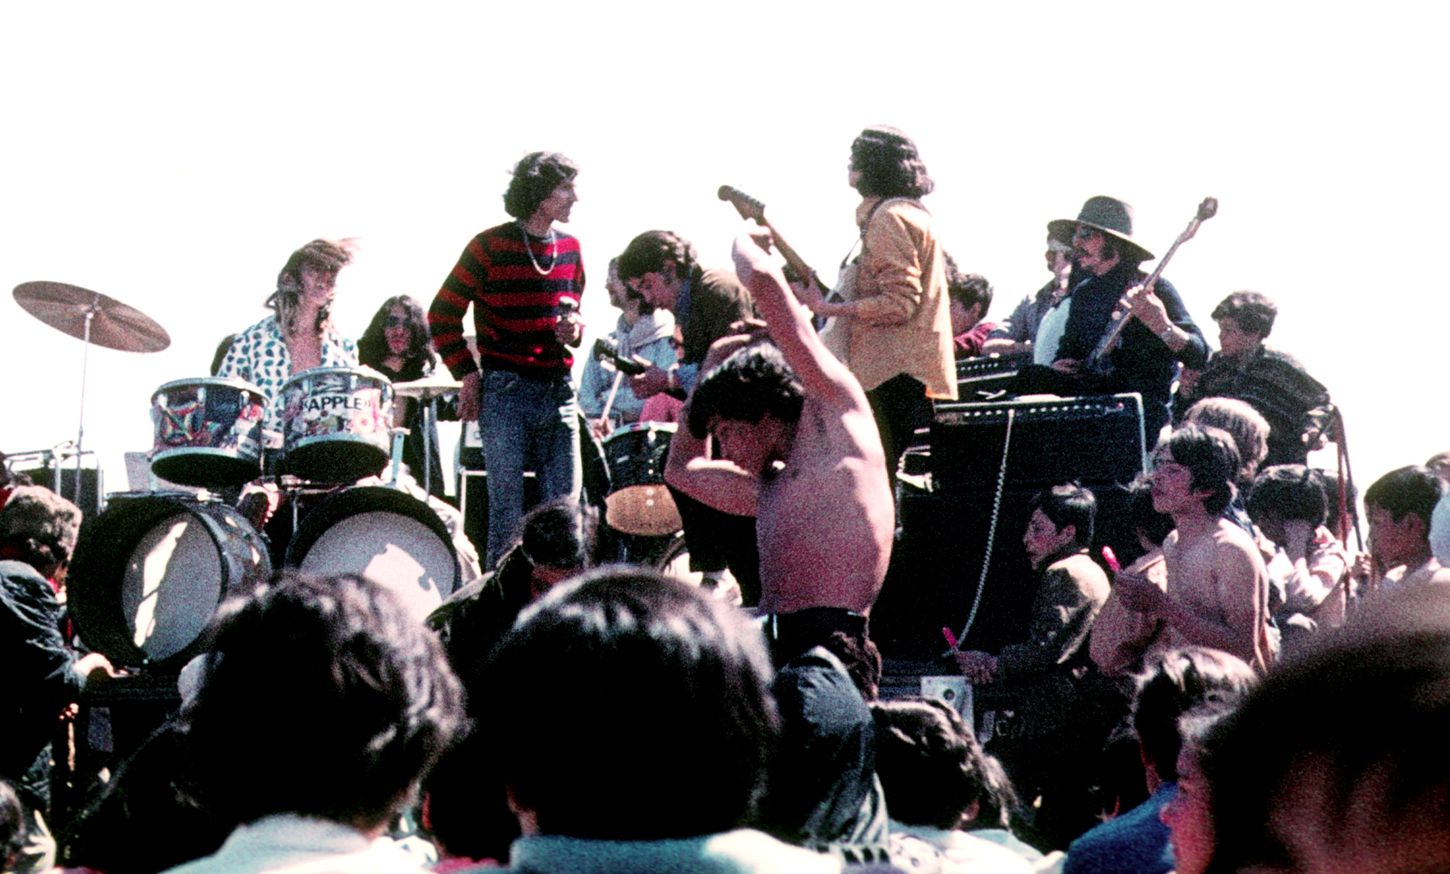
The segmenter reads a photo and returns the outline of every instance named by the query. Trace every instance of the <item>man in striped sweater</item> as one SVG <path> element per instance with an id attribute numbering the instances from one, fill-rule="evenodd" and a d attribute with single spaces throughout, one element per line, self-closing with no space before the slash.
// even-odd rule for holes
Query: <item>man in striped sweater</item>
<path id="1" fill-rule="evenodd" d="M 519 161 L 504 197 L 505 211 L 515 219 L 484 231 L 471 240 L 431 304 L 428 317 L 435 347 L 452 374 L 461 381 L 460 416 L 479 421 L 488 478 L 488 536 L 485 569 L 491 569 L 514 537 L 523 511 L 523 471 L 531 468 L 539 476 L 541 500 L 579 496 L 582 481 L 576 396 L 570 373 L 573 360 L 569 347 L 578 347 L 583 327 L 576 315 L 586 279 L 578 241 L 553 226 L 568 221 L 575 200 L 576 165 L 558 153 L 535 152 Z M 463 316 L 472 305 L 479 360 L 472 358 L 463 337 Z"/>

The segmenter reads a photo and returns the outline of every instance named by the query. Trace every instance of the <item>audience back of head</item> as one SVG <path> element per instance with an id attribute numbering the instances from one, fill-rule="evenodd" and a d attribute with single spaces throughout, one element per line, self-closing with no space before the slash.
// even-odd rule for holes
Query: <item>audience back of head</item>
<path id="1" fill-rule="evenodd" d="M 1278 667 L 1242 704 L 1208 732 L 1199 761 L 1209 785 L 1215 840 L 1210 872 L 1266 870 L 1411 872 L 1450 870 L 1450 715 L 1450 591 L 1433 589 L 1394 593 L 1365 607 L 1359 622 L 1327 634 L 1313 650 Z"/>
<path id="2" fill-rule="evenodd" d="M 763 637 L 744 615 L 688 586 L 648 570 L 620 566 L 599 569 L 558 587 L 523 613 L 495 650 L 486 675 L 487 698 L 507 708 L 507 718 L 488 720 L 481 726 L 521 820 L 540 833 L 593 839 L 648 840 L 696 836 L 734 829 L 744 820 L 757 796 L 780 726 L 769 688 L 771 668 Z"/>
<path id="3" fill-rule="evenodd" d="M 388 591 L 352 574 L 318 578 L 289 573 L 250 595 L 223 605 L 197 698 L 182 714 L 186 743 L 203 801 L 225 822 L 246 823 L 271 814 L 294 813 L 371 829 L 387 822 L 406 801 L 417 781 L 442 751 L 461 719 L 461 693 L 435 638 L 407 614 Z"/>

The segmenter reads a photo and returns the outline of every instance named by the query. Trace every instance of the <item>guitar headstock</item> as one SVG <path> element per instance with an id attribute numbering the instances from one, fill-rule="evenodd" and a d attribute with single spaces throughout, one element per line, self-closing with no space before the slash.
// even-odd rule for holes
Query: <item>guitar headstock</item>
<path id="1" fill-rule="evenodd" d="M 1197 220 L 1201 222 L 1213 218 L 1216 214 L 1218 207 L 1218 202 L 1216 198 L 1212 197 L 1206 197 L 1199 205 L 1197 213 Z"/>
<path id="2" fill-rule="evenodd" d="M 719 199 L 730 202 L 744 220 L 754 220 L 762 224 L 765 224 L 765 207 L 762 202 L 729 185 L 722 185 L 718 190 Z"/>

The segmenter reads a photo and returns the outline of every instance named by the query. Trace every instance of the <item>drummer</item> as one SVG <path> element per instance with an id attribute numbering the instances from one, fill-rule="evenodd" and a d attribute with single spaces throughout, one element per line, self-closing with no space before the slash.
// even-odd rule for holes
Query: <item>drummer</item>
<path id="1" fill-rule="evenodd" d="M 283 431 L 279 399 L 283 385 L 295 374 L 317 367 L 355 367 L 359 364 L 356 345 L 336 331 L 330 319 L 337 273 L 351 261 L 351 252 L 343 244 L 318 238 L 293 252 L 278 275 L 276 291 L 265 302 L 274 312 L 236 337 L 218 369 L 217 376 L 240 378 L 257 386 L 269 401 L 263 428 L 278 435 Z"/>
<path id="2" fill-rule="evenodd" d="M 665 372 L 677 363 L 677 345 L 674 340 L 675 320 L 671 311 L 656 308 L 625 285 L 619 277 L 617 257 L 609 263 L 606 288 L 610 304 L 621 311 L 616 327 L 607 337 L 623 359 L 638 355 Z M 636 396 L 628 379 L 620 380 L 606 419 L 604 408 L 614 384 L 616 371 L 611 367 L 607 369 L 597 356 L 590 356 L 585 366 L 579 389 L 579 405 L 597 436 L 604 437 L 616 426 L 639 421 L 645 401 Z"/>

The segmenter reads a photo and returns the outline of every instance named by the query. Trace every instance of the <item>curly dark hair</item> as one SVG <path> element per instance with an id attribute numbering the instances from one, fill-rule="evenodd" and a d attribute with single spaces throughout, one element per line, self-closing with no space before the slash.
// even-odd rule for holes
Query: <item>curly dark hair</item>
<path id="1" fill-rule="evenodd" d="M 920 197 L 933 192 L 934 185 L 913 141 L 898 129 L 885 126 L 875 126 L 864 129 L 852 144 L 850 166 L 860 174 L 856 188 L 863 197 Z"/>
<path id="2" fill-rule="evenodd" d="M 738 350 L 701 379 L 691 398 L 687 424 L 694 435 L 703 439 L 713 418 L 758 424 L 768 412 L 781 421 L 793 422 L 799 419 L 804 399 L 804 387 L 774 345 L 761 343 Z"/>
<path id="3" fill-rule="evenodd" d="M 512 217 L 523 220 L 528 219 L 559 185 L 576 177 L 578 173 L 577 165 L 560 153 L 539 151 L 528 154 L 518 162 L 513 171 L 511 181 L 503 197 L 505 210 Z"/>
<path id="4" fill-rule="evenodd" d="M 402 356 L 405 360 L 404 370 L 418 369 L 422 375 L 428 375 L 434 370 L 436 361 L 431 344 L 431 338 L 425 314 L 419 302 L 407 295 L 398 295 L 387 299 L 376 312 L 357 344 L 359 363 L 381 370 L 383 360 L 391 354 L 385 335 L 388 320 L 394 307 L 400 307 L 404 310 L 409 339 L 408 346 Z"/>
<path id="5" fill-rule="evenodd" d="M 627 282 L 653 272 L 661 272 L 667 263 L 674 263 L 677 278 L 692 277 L 701 270 L 697 263 L 697 254 L 694 246 L 674 232 L 665 230 L 650 230 L 637 235 L 618 257 L 618 272 L 620 280 Z"/>
<path id="6" fill-rule="evenodd" d="M 1259 473 L 1247 495 L 1246 508 L 1251 518 L 1257 522 L 1267 515 L 1283 520 L 1302 520 L 1316 527 L 1325 523 L 1328 509 L 1328 500 L 1323 479 L 1319 472 L 1299 464 L 1270 466 Z"/>
<path id="7" fill-rule="evenodd" d="M 345 574 L 319 578 L 286 571 L 271 584 L 222 605 L 198 697 L 183 713 L 188 750 L 202 801 L 226 823 L 246 823 L 274 813 L 293 813 L 361 826 L 382 825 L 395 814 L 410 790 L 443 751 L 462 721 L 462 692 L 434 635 L 410 616 L 390 592 L 360 576 Z"/>

